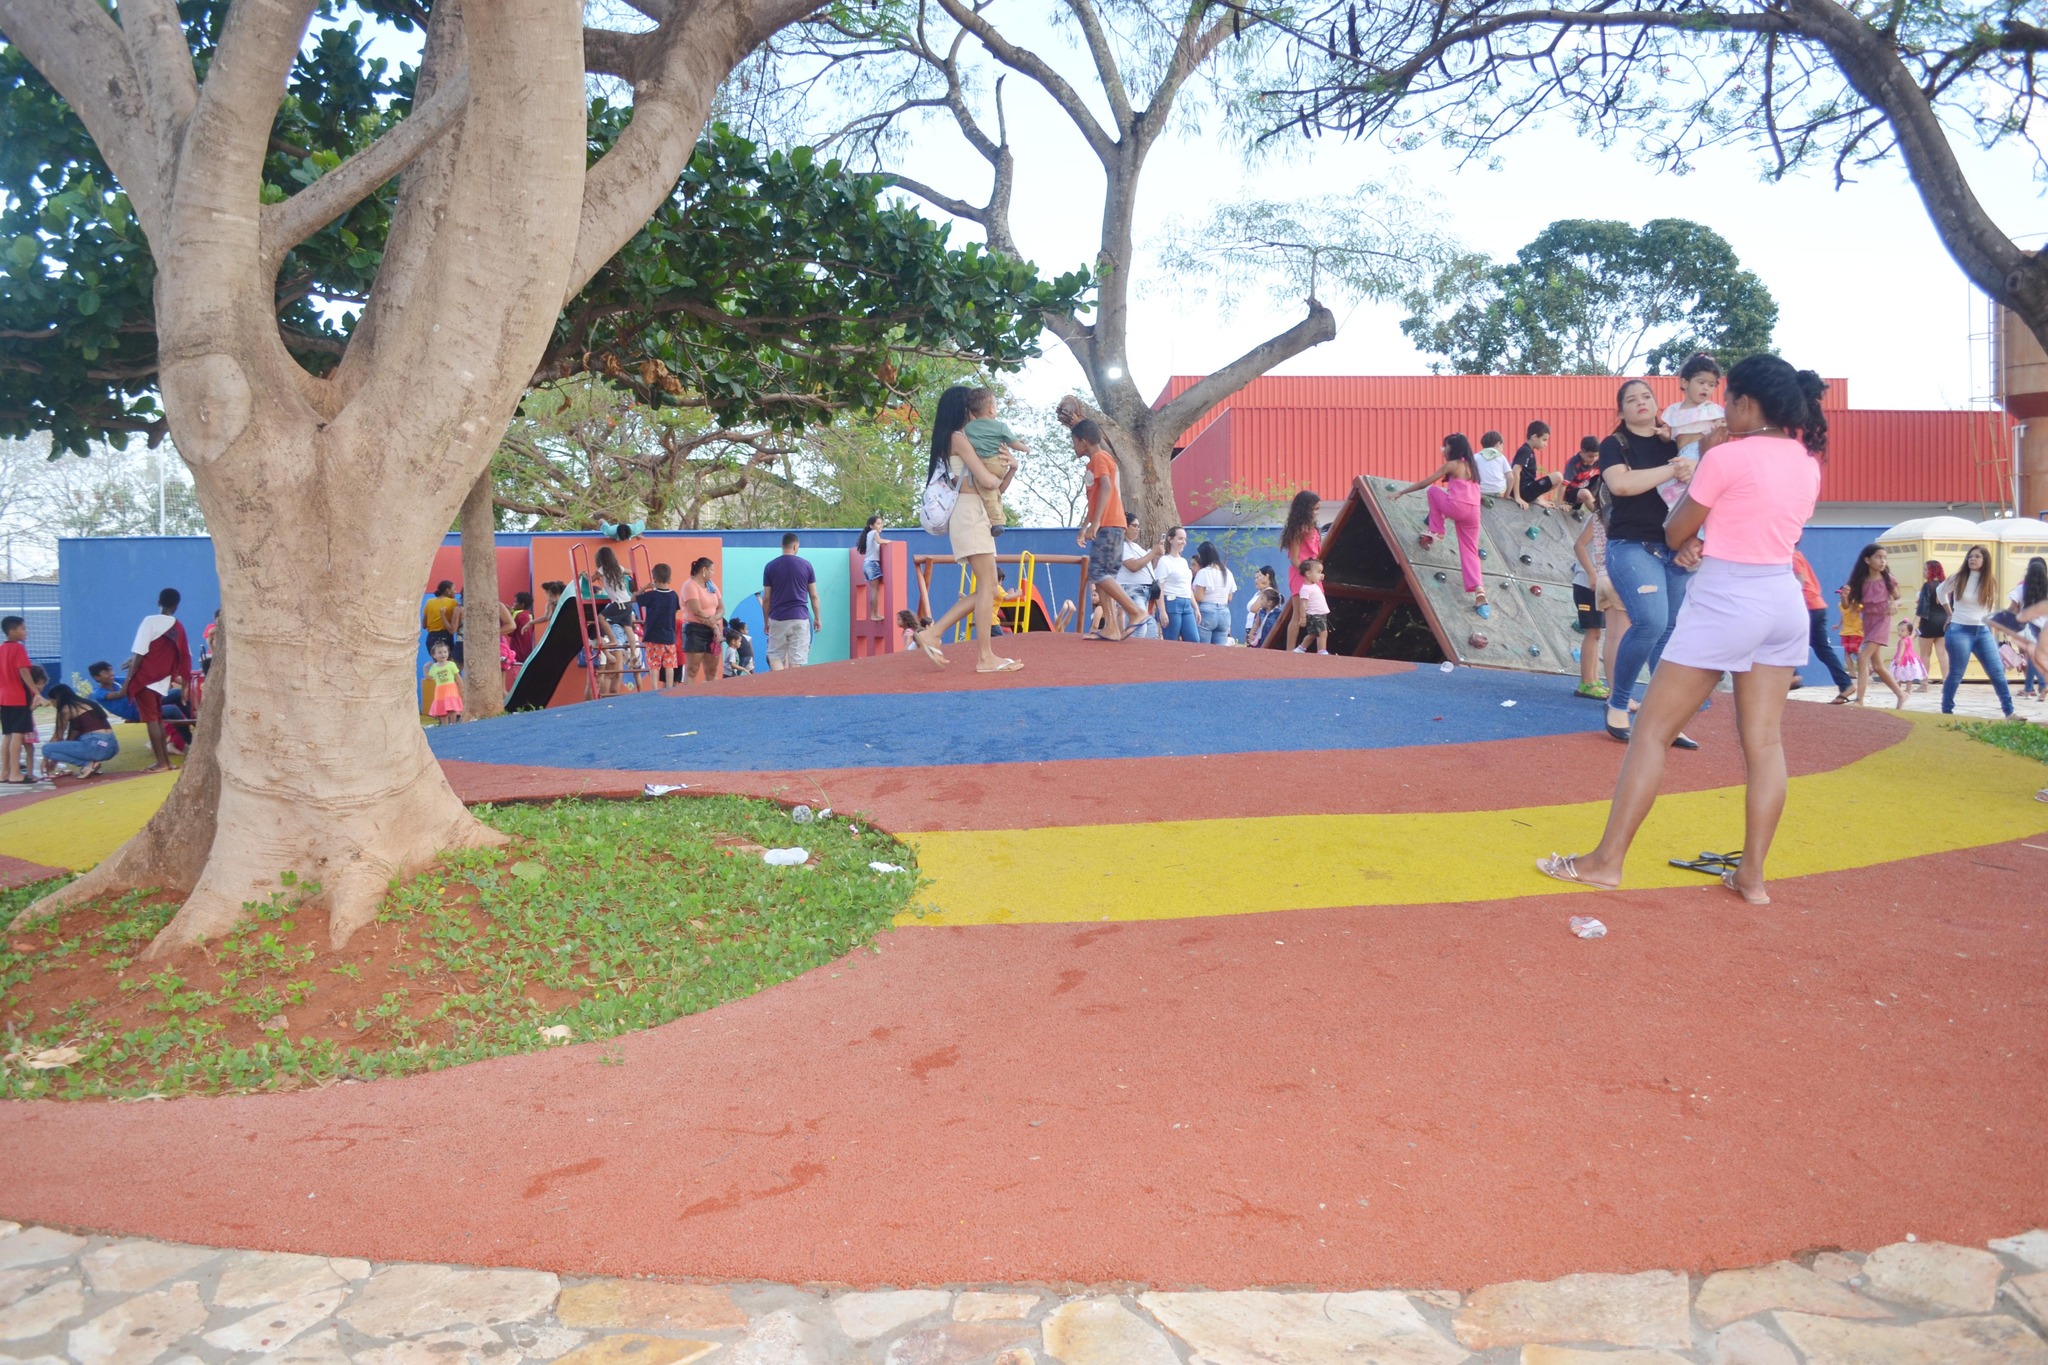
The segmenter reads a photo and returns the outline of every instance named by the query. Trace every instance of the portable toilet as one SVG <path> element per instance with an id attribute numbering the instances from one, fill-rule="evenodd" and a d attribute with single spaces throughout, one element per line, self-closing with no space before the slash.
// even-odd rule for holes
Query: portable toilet
<path id="1" fill-rule="evenodd" d="M 2030 559 L 2036 557 L 2048 558 L 2048 519 L 2012 517 L 1977 523 L 1976 532 L 1994 555 L 1994 570 L 2003 597 L 2021 584 Z"/>
<path id="2" fill-rule="evenodd" d="M 1958 569 L 1971 546 L 1982 543 L 1996 557 L 1999 546 L 1981 530 L 1979 524 L 1962 517 L 1944 514 L 1902 522 L 1877 538 L 1893 559 L 1893 574 L 1901 581 L 1901 610 L 1912 611 L 1924 580 L 1924 565 L 1929 559 L 1939 562 L 1950 577 Z M 1964 675 L 1966 679 L 1983 680 L 1983 669 L 1972 659 Z"/>

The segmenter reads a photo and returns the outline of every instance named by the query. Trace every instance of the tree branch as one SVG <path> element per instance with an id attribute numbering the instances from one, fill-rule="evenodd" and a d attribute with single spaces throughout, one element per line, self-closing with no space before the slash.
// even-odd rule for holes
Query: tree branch
<path id="1" fill-rule="evenodd" d="M 611 30 L 586 27 L 583 31 L 584 62 L 586 70 L 592 74 L 613 76 L 631 82 L 636 81 L 648 44 L 648 35 L 644 33 L 628 33 Z"/>
<path id="2" fill-rule="evenodd" d="M 193 213 L 209 219 L 247 217 L 246 188 L 259 180 L 275 116 L 317 0 L 240 0 L 231 6 L 185 135 L 178 191 L 181 206 L 189 201 Z"/>
<path id="3" fill-rule="evenodd" d="M 128 197 L 147 236 L 159 244 L 165 240 L 173 166 L 162 158 L 146 87 L 134 69 L 118 25 L 94 0 L 0 0 L 0 28 L 78 115 Z"/>
<path id="4" fill-rule="evenodd" d="M 1077 90 L 1035 53 L 1011 43 L 980 13 L 959 0 L 938 0 L 942 7 L 955 22 L 974 34 L 998 61 L 1035 82 L 1049 94 L 1074 124 L 1100 160 L 1107 166 L 1116 156 L 1117 141 L 1102 126 Z"/>
<path id="5" fill-rule="evenodd" d="M 1201 380 L 1155 412 L 1151 422 L 1152 434 L 1168 433 L 1169 439 L 1176 438 L 1206 411 L 1259 376 L 1289 358 L 1335 337 L 1335 316 L 1320 304 L 1313 306 L 1306 317 L 1287 331 L 1267 340 Z"/>
<path id="6" fill-rule="evenodd" d="M 1067 0 L 1068 5 L 1078 19 L 1120 134 L 1128 134 L 1132 126 L 1133 112 L 1127 89 L 1113 50 L 1092 0 Z"/>
<path id="7" fill-rule="evenodd" d="M 120 24 L 132 64 L 143 84 L 145 98 L 158 117 L 153 119 L 159 163 L 172 169 L 176 165 L 181 137 L 198 101 L 198 87 L 193 60 L 175 0 L 123 0 L 119 7 Z"/>
<path id="8" fill-rule="evenodd" d="M 884 174 L 884 179 L 892 186 L 903 189 L 923 199 L 950 215 L 986 226 L 984 210 L 966 201 L 947 195 L 924 183 L 902 174 L 892 172 Z"/>
<path id="9" fill-rule="evenodd" d="M 284 201 L 262 207 L 261 269 L 265 278 L 273 278 L 288 252 L 387 183 L 458 122 L 468 106 L 468 73 L 466 67 L 438 87 L 403 120 L 335 168 Z"/>

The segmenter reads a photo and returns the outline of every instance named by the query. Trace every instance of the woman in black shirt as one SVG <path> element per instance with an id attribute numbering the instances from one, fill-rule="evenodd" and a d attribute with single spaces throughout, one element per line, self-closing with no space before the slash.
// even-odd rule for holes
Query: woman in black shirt
<path id="1" fill-rule="evenodd" d="M 1630 733 L 1630 703 L 1645 665 L 1654 671 L 1675 624 L 1691 568 L 1665 542 L 1665 521 L 1669 505 L 1658 487 L 1674 479 L 1681 485 L 1691 478 L 1696 462 L 1679 456 L 1677 444 L 1659 418 L 1655 394 L 1644 380 L 1624 382 L 1616 397 L 1621 423 L 1600 445 L 1599 466 L 1607 503 L 1607 570 L 1615 592 L 1626 606 L 1629 625 L 1617 649 L 1606 720 L 1608 735 L 1626 743 Z M 1698 743 L 1680 733 L 1673 746 L 1696 750 Z"/>

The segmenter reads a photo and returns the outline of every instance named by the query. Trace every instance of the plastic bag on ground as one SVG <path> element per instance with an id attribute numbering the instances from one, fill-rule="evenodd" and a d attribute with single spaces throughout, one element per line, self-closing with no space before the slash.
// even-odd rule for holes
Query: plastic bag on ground
<path id="1" fill-rule="evenodd" d="M 770 848 L 763 852 L 763 861 L 774 866 L 797 866 L 806 863 L 809 857 L 808 851 L 801 847 Z"/>
<path id="2" fill-rule="evenodd" d="M 1593 939 L 1604 937 L 1608 931 L 1603 922 L 1596 918 L 1585 916 L 1571 916 L 1568 922 L 1573 934 L 1582 939 Z"/>

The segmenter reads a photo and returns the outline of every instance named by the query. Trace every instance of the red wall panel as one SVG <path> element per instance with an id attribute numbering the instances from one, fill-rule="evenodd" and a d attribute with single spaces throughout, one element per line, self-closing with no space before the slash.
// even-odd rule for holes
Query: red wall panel
<path id="1" fill-rule="evenodd" d="M 1486 406 L 1424 408 L 1240 406 L 1229 409 L 1175 461 L 1175 487 L 1187 516 L 1205 515 L 1223 490 L 1261 495 L 1309 487 L 1325 498 L 1343 497 L 1357 474 L 1413 480 L 1435 468 L 1443 435 L 1461 430 L 1476 443 L 1486 429 L 1501 430 L 1512 450 L 1531 416 L 1526 406 Z M 2002 415 L 1991 412 L 1846 411 L 1831 415 L 1829 453 L 1821 494 L 1824 501 L 2001 502 L 2010 468 L 2011 427 Z M 1541 462 L 1559 468 L 1584 435 L 1603 435 L 1614 426 L 1610 408 L 1554 408 L 1540 415 L 1553 426 L 1553 443 Z"/>

